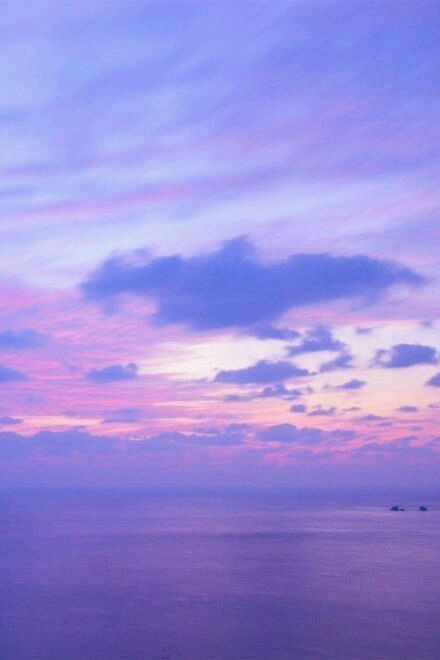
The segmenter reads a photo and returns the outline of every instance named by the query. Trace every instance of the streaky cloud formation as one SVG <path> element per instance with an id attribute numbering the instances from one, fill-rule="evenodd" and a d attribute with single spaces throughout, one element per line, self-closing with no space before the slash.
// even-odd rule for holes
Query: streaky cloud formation
<path id="1" fill-rule="evenodd" d="M 252 244 L 245 237 L 227 241 L 218 251 L 191 257 L 176 255 L 151 259 L 138 253 L 108 258 L 81 286 L 88 300 L 104 302 L 114 299 L 125 293 L 153 299 L 157 302 L 157 311 L 153 318 L 158 325 L 182 323 L 200 331 L 234 327 L 245 327 L 275 320 L 291 309 L 319 303 L 355 298 L 370 301 L 378 298 L 396 284 L 415 286 L 423 283 L 423 278 L 410 268 L 394 262 L 362 255 L 334 257 L 328 254 L 297 254 L 280 261 L 265 263 L 259 260 Z"/>

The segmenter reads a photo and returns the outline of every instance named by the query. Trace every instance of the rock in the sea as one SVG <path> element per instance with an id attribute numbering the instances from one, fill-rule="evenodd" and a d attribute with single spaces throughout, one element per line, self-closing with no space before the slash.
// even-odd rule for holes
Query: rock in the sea
<path id="1" fill-rule="evenodd" d="M 398 511 L 400 510 L 398 505 L 394 505 L 396 506 L 392 506 L 390 509 L 390 511 Z"/>
<path id="2" fill-rule="evenodd" d="M 428 511 L 427 507 L 422 505 L 422 506 L 419 507 L 419 511 Z"/>

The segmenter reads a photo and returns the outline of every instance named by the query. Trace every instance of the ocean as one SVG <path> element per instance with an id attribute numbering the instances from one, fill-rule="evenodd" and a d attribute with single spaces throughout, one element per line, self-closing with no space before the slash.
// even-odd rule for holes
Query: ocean
<path id="1" fill-rule="evenodd" d="M 327 658 L 415 659 L 440 658 L 440 504 L 434 501 L 384 497 L 340 497 L 299 495 L 287 492 L 232 493 L 123 490 L 51 491 L 1 491 L 0 498 L 0 658 L 4 659 L 65 660 L 149 659 L 228 660 Z M 395 503 L 405 506 L 405 512 L 392 513 L 388 508 Z M 427 513 L 417 511 L 420 504 L 428 505 Z"/>

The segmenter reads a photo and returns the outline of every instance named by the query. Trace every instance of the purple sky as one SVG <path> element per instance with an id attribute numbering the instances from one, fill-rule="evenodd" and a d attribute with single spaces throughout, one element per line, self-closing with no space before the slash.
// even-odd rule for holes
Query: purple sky
<path id="1" fill-rule="evenodd" d="M 79 2 L 30 2 L 2 6 L 1 89 L 0 326 L 0 470 L 4 484 L 233 485 L 334 485 L 435 484 L 438 478 L 440 389 L 439 338 L 439 172 L 440 22 L 437 2 L 238 2 Z"/>

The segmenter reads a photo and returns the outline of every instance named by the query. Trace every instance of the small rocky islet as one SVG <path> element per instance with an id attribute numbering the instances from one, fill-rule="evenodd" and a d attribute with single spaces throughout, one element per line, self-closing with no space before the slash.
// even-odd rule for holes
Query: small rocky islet
<path id="1" fill-rule="evenodd" d="M 395 505 L 390 508 L 390 511 L 397 512 L 395 511 L 402 512 L 400 511 L 405 511 L 405 508 L 397 505 Z M 424 512 L 428 511 L 428 509 L 427 507 L 422 505 L 418 509 L 419 511 Z"/>

